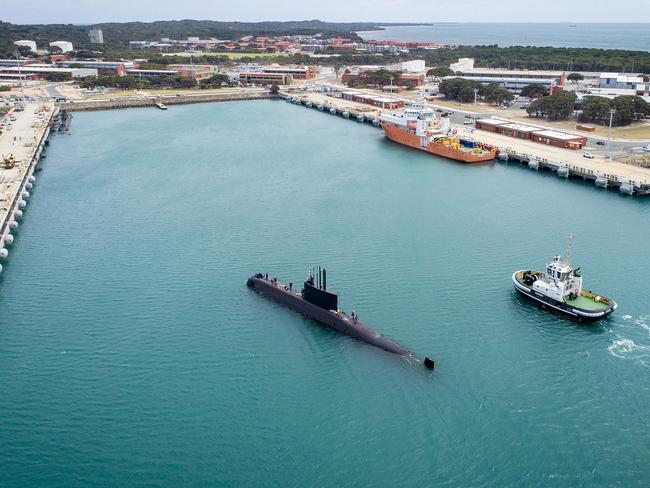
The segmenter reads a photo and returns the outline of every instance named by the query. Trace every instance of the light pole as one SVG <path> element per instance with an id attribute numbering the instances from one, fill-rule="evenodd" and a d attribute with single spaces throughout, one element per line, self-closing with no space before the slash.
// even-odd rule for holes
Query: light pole
<path id="1" fill-rule="evenodd" d="M 609 113 L 610 114 L 609 121 L 608 138 L 606 156 L 608 160 L 610 157 L 610 153 L 611 133 L 613 114 L 615 113 L 615 110 L 610 108 Z"/>
<path id="2" fill-rule="evenodd" d="M 472 91 L 474 91 L 474 121 L 476 121 L 477 117 L 477 95 L 479 90 L 476 88 Z"/>

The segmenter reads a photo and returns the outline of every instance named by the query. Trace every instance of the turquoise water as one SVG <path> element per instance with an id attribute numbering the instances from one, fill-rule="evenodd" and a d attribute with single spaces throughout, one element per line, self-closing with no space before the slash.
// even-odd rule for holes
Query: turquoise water
<path id="1" fill-rule="evenodd" d="M 650 482 L 650 403 L 649 200 L 630 198 L 514 165 L 465 166 L 397 146 L 372 127 L 282 102 L 259 101 L 75 114 L 71 136 L 54 137 L 0 282 L 0 487 L 165 486 L 647 486 Z M 379 331 L 438 363 L 434 373 L 319 326 L 247 290 L 246 277 L 260 270 L 297 282 L 311 265 L 327 265 L 329 285 L 341 293 L 342 309 L 355 311 Z M 574 261 L 582 267 L 587 287 L 617 299 L 620 308 L 609 320 L 588 328 L 547 314 L 516 296 L 509 281 L 513 269 L 541 266 L 562 248 L 568 231 L 576 233 Z"/>
<path id="2" fill-rule="evenodd" d="M 370 31 L 358 33 L 365 39 L 434 42 L 461 45 L 497 45 L 501 47 L 514 46 L 536 46 L 593 48 L 650 51 L 650 24 L 645 23 L 485 23 L 473 22 L 475 23 L 439 23 L 429 26 L 388 26 L 382 31 Z"/>

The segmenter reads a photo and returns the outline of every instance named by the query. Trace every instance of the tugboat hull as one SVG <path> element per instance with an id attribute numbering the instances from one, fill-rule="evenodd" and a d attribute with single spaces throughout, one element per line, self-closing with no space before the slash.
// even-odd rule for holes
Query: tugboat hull
<path id="1" fill-rule="evenodd" d="M 560 302 L 550 297 L 544 295 L 534 290 L 525 284 L 521 278 L 527 271 L 519 270 L 512 275 L 513 284 L 516 290 L 542 308 L 547 308 L 552 311 L 581 322 L 590 322 L 598 320 L 608 316 L 617 308 L 617 304 L 613 301 L 608 299 L 602 299 L 608 302 L 607 306 L 599 310 L 589 310 L 564 302 Z"/>

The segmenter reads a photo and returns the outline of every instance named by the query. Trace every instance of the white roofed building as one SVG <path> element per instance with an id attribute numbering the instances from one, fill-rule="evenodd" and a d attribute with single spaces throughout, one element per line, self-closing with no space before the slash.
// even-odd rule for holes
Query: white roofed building
<path id="1" fill-rule="evenodd" d="M 37 52 L 37 46 L 35 41 L 27 40 L 20 40 L 14 42 L 14 45 L 18 46 L 27 47 L 33 52 Z"/>
<path id="2" fill-rule="evenodd" d="M 67 41 L 54 41 L 49 44 L 50 48 L 58 48 L 64 53 L 71 52 L 74 50 L 73 45 L 71 42 Z"/>

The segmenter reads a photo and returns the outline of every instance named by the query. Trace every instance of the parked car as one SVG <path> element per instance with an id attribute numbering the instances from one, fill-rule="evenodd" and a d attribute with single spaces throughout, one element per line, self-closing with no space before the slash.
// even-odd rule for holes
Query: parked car
<path id="1" fill-rule="evenodd" d="M 465 120 L 464 123 L 464 125 L 474 125 L 474 124 L 473 120 Z"/>
<path id="2" fill-rule="evenodd" d="M 593 159 L 595 157 L 592 153 L 588 152 L 584 152 L 583 155 L 583 157 L 590 159 Z"/>
<path id="3" fill-rule="evenodd" d="M 599 140 L 595 143 L 598 145 L 604 145 L 606 144 L 605 141 Z"/>
<path id="4" fill-rule="evenodd" d="M 643 146 L 642 149 L 644 152 L 650 152 L 650 144 L 646 145 L 648 146 Z"/>

